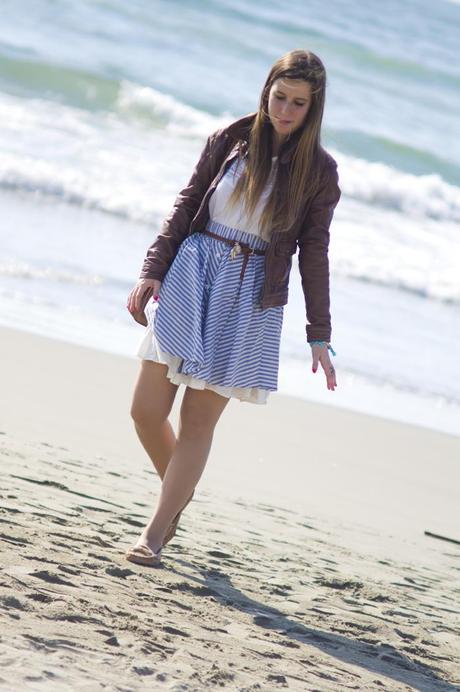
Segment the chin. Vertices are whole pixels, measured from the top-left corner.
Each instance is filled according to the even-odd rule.
[[[281,128],[276,130],[277,133],[282,136],[286,137],[291,135],[294,131],[294,130],[293,126],[285,126]]]
[[[275,120],[271,120],[271,123],[273,128],[276,132],[280,134],[284,134],[292,129],[292,124],[286,125],[281,125]]]

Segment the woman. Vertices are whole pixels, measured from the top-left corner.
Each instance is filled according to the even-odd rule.
[[[147,298],[145,334],[137,355],[142,359],[131,412],[139,438],[163,481],[158,507],[136,543],[126,554],[127,559],[142,564],[159,565],[163,546],[174,536],[180,514],[191,499],[205,466],[211,446],[214,428],[230,398],[265,404],[270,391],[277,390],[279,348],[284,307],[288,298],[288,285],[293,253],[299,248],[299,265],[306,305],[306,336],[312,350],[313,373],[321,362],[328,389],[334,391],[337,377],[328,355],[330,335],[328,246],[330,221],[340,196],[336,161],[321,147],[320,137],[325,98],[326,74],[321,60],[311,52],[295,49],[275,62],[263,87],[258,110],[211,134],[188,184],[179,194],[161,232],[148,250],[140,277],[128,298],[128,310],[134,315],[141,313]],[[177,440],[167,419],[180,383],[186,384],[180,412],[180,422]]]

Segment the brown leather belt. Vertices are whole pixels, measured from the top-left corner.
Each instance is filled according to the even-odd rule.
[[[235,258],[237,254],[242,253],[244,254],[242,267],[240,275],[240,280],[243,279],[247,264],[250,255],[255,254],[260,255],[264,255],[266,251],[258,249],[251,248],[248,244],[241,241],[233,240],[219,235],[207,230],[201,232],[219,240],[220,240],[233,247],[232,251],[230,255],[231,259]]]

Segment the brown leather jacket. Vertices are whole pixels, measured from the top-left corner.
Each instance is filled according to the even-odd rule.
[[[329,227],[341,193],[338,183],[337,164],[330,154],[322,149],[322,176],[319,192],[289,230],[272,234],[265,256],[265,275],[263,289],[259,299],[260,308],[284,305],[288,300],[288,285],[293,256],[299,247],[298,261],[305,300],[307,321],[306,332],[308,341],[319,340],[330,341],[331,333],[328,250],[329,242]],[[248,142],[249,129],[256,114],[252,113],[209,135],[200,158],[186,187],[178,194],[172,210],[163,223],[162,230],[148,249],[139,278],[157,279],[162,281],[175,257],[181,243],[187,236],[196,231],[204,230],[209,217],[208,201],[220,180],[237,156],[238,141]],[[285,167],[286,173],[295,145],[295,138],[291,139],[290,146],[280,149],[277,165]],[[281,184],[287,186],[288,175],[281,176]]]

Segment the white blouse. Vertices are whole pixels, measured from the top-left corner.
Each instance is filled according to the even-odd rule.
[[[234,161],[226,173],[219,182],[209,200],[209,208],[210,218],[214,221],[236,229],[257,235],[260,235],[260,217],[273,185],[277,156],[272,157],[272,167],[268,181],[259,199],[253,215],[249,218],[244,209],[243,199],[240,199],[234,207],[226,206],[229,198],[242,172],[245,165],[245,161],[238,162],[238,160]]]

